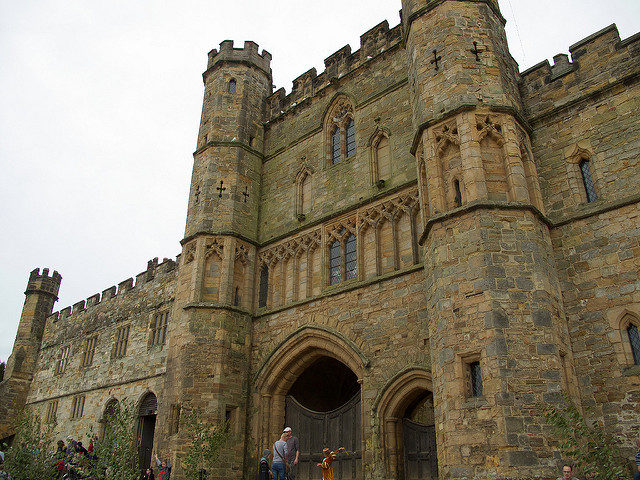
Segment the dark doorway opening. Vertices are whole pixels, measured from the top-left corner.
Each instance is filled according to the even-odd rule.
[[[404,461],[404,480],[436,480],[438,476],[434,410],[433,405],[433,396],[431,392],[426,391],[407,406],[402,422]]]
[[[151,467],[151,459],[153,448],[153,443],[155,430],[157,407],[157,399],[155,395],[150,392],[143,399],[139,407],[137,436],[139,449],[139,466],[141,470]]]
[[[340,454],[333,464],[335,478],[343,480],[353,480],[362,478],[361,417],[360,385],[356,375],[342,363],[330,357],[321,357],[306,369],[291,387],[286,397],[285,424],[293,429],[294,435],[299,438],[300,456],[296,480],[313,480],[322,478],[322,470],[315,465],[323,460],[322,449],[326,447],[332,450],[342,446],[347,450],[346,454]]]

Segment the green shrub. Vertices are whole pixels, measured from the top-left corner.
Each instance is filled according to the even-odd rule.
[[[628,466],[618,447],[614,438],[608,434],[596,423],[592,424],[586,421],[584,417],[573,403],[566,396],[559,406],[545,408],[545,415],[547,422],[553,426],[563,455],[572,461],[575,467],[581,472],[597,480],[627,480],[629,476]]]

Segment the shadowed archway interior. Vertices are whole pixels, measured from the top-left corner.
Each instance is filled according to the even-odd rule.
[[[357,377],[347,366],[332,357],[321,357],[306,369],[298,378],[288,391],[288,395],[294,397],[296,401],[306,408],[318,412],[327,412],[335,409],[345,404],[358,392],[360,387],[357,381]]]

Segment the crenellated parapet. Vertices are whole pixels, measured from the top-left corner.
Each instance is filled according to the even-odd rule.
[[[238,63],[255,67],[271,78],[271,71],[270,64],[272,57],[270,53],[265,50],[259,53],[258,48],[258,44],[252,41],[245,41],[243,48],[234,48],[234,44],[233,40],[226,40],[221,42],[219,50],[215,49],[211,50],[208,55],[208,60],[207,69],[203,74],[203,79],[206,82],[208,76],[219,67],[231,63]]]
[[[55,270],[50,277],[48,268],[44,268],[41,274],[39,267],[30,272],[30,274],[25,294],[36,293],[42,293],[52,295],[57,301],[57,296],[60,286],[62,278],[60,274]]]
[[[122,298],[125,294],[139,290],[144,285],[152,281],[158,276],[163,276],[175,271],[179,260],[179,255],[174,261],[165,257],[160,264],[157,257],[149,261],[147,265],[147,269],[135,276],[135,284],[133,276],[121,282],[116,286],[112,286],[87,298],[86,300],[82,300],[53,313],[47,317],[47,325],[51,322],[57,322],[61,320],[72,319],[82,312],[90,314],[92,310],[100,305],[117,298]]]
[[[546,60],[521,73],[520,88],[527,116],[534,120],[557,109],[571,105],[582,98],[601,92],[621,82],[636,82],[640,75],[640,33],[621,41],[617,26],[613,24],[583,39],[568,48],[572,59],[567,54],[559,54],[553,57],[553,66]]]
[[[324,60],[325,70],[318,75],[314,67],[293,80],[293,87],[291,92],[287,95],[284,88],[280,88],[267,98],[267,110],[266,117],[267,121],[272,121],[306,101],[331,84],[338,82],[341,78],[357,69],[370,63],[378,56],[396,46],[401,44],[402,34],[402,26],[398,25],[390,29],[386,19],[360,36],[360,48],[352,53],[350,45],[346,45],[335,52]]]

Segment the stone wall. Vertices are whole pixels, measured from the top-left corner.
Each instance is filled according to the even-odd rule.
[[[157,313],[168,313],[172,310],[176,275],[175,262],[166,260],[158,266],[157,259],[149,264],[148,270],[137,276],[135,286],[132,279],[120,283],[118,290],[113,287],[82,302],[53,314],[47,320],[37,368],[27,402],[45,418],[49,402],[57,401],[57,434],[80,436],[86,439],[91,431],[98,433],[98,422],[102,417],[107,401],[112,398],[130,402],[135,410],[146,391],[153,391],[161,402],[167,351],[166,344],[151,345],[151,324]],[[119,357],[114,350],[118,328],[129,326],[128,340],[125,354]],[[98,337],[91,365],[82,365],[88,338]],[[72,420],[73,397],[85,395],[83,416]],[[61,354],[68,347],[68,360],[64,369],[60,371]]]
[[[262,244],[329,218],[355,206],[385,195],[390,191],[416,179],[415,162],[407,149],[412,133],[407,84],[405,52],[396,41],[373,53],[373,57],[355,65],[301,103],[296,104],[266,124],[265,137],[265,161],[263,167],[263,184],[259,239]],[[345,159],[333,165],[329,157],[327,116],[331,105],[342,95],[353,110],[356,132],[356,155]],[[371,145],[377,131],[383,132],[389,138],[392,172],[382,189],[376,186],[371,174],[372,149]],[[311,207],[302,222],[296,218],[295,202],[296,177],[303,168],[309,171],[311,182]]]

